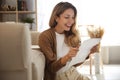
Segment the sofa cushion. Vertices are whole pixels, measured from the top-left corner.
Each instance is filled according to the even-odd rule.
[[[31,35],[32,45],[38,45],[38,41],[40,33],[41,32],[35,31],[31,31]]]

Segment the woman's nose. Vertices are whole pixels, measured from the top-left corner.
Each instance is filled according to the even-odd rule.
[[[69,23],[73,24],[74,23],[74,19],[72,18],[70,18],[69,21]]]

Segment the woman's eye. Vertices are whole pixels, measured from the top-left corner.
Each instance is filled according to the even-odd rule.
[[[69,17],[64,17],[67,19],[69,19]]]
[[[75,19],[75,17],[65,17],[65,19],[71,19],[69,18],[74,19]]]

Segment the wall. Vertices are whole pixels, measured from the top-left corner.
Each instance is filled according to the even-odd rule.
[[[101,53],[104,65],[105,64],[120,64],[120,45],[118,46],[105,46],[101,48]]]
[[[109,63],[112,64],[120,64],[120,46],[113,46],[115,47],[110,47],[109,50]]]

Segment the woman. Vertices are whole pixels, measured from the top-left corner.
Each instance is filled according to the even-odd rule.
[[[74,65],[74,66],[70,67],[68,67],[69,62],[72,58],[72,57],[76,56],[76,55],[79,50],[80,42],[81,42],[79,37],[78,30],[77,32],[75,25],[76,27],[76,21],[77,11],[75,7],[70,3],[66,2],[60,2],[54,7],[49,23],[50,28],[41,33],[39,37],[39,43],[40,49],[43,53],[44,54],[46,59],[45,70],[44,80],[83,80],[85,77],[86,79],[84,80],[89,80],[90,79],[81,75],[76,71],[75,67],[76,66],[82,64],[82,63]],[[73,71],[69,76],[69,72],[72,70]],[[72,76],[71,79],[67,79],[71,77],[70,76]],[[94,51],[95,50],[91,51],[94,52]]]

